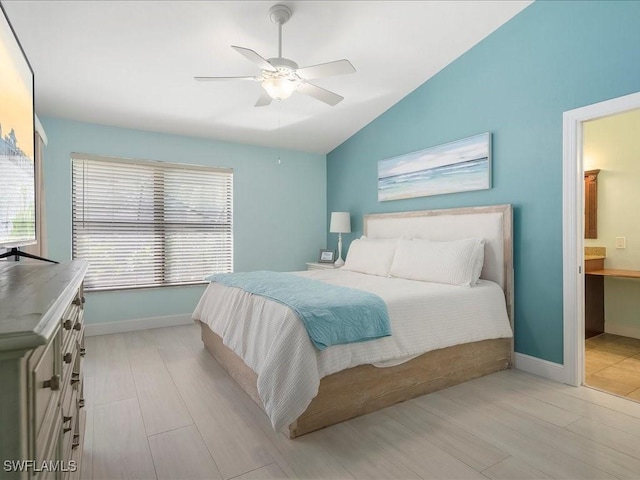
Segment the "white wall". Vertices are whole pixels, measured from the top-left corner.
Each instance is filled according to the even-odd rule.
[[[588,122],[584,126],[584,156],[585,170],[601,169],[598,178],[598,239],[585,240],[585,246],[606,246],[605,269],[640,270],[640,109],[609,117]],[[606,277],[605,282],[605,331],[640,338],[640,280]],[[616,237],[626,237],[626,249],[616,249],[615,245]]]

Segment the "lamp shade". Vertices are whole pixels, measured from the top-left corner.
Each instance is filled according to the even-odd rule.
[[[330,229],[330,233],[350,233],[351,231],[350,215],[349,212],[332,212],[331,216]]]

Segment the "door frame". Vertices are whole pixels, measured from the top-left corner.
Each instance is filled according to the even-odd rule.
[[[583,146],[583,122],[600,118],[640,108],[640,92],[639,92],[574,109],[563,113],[563,335],[565,383],[576,386],[582,385],[584,381],[584,222],[584,185]]]

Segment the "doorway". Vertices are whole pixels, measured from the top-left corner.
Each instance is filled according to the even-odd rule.
[[[585,383],[585,249],[584,235],[585,231],[584,209],[585,181],[584,175],[585,167],[583,145],[585,123],[640,108],[640,92],[569,111],[564,113],[563,122],[563,263],[564,368],[566,383],[578,386]],[[614,340],[605,336],[602,340]]]
[[[610,393],[640,401],[640,297],[640,227],[638,223],[637,206],[640,202],[640,136],[640,108],[627,111],[582,123],[585,202],[585,351],[585,385]]]

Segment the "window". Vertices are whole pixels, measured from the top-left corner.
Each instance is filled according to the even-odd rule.
[[[72,238],[73,259],[85,259],[91,264],[84,283],[87,290],[106,290],[201,283],[207,274],[231,272],[233,267],[233,234],[232,230],[233,172],[227,169],[149,161],[116,159],[73,153],[72,158]]]

